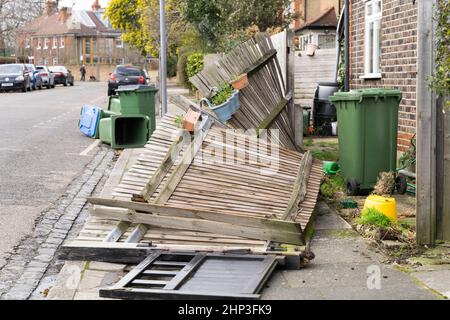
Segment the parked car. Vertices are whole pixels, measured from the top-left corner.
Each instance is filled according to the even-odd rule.
[[[37,90],[37,89],[41,90],[43,86],[42,79],[39,73],[39,72],[33,64],[26,64],[26,66],[30,74],[31,84],[32,82],[32,88],[33,90]]]
[[[47,66],[36,66],[36,68],[39,72],[39,74],[42,80],[43,85],[47,87],[47,89],[53,88],[55,87],[54,78],[54,74],[49,70]]]
[[[22,90],[22,92],[31,91],[31,83],[30,74],[27,68],[24,64],[7,64],[3,65],[0,65],[0,90]]]
[[[119,86],[130,85],[147,84],[150,79],[148,75],[146,74],[144,70],[138,67],[125,65],[117,65],[113,73],[111,73],[108,83],[108,96],[114,95]]]
[[[55,85],[57,84],[61,84],[65,86],[69,86],[67,85],[73,86],[74,84],[74,78],[70,70],[63,66],[50,66],[49,69],[54,75],[54,81]]]

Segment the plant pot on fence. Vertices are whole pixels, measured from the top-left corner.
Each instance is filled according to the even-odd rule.
[[[306,45],[306,55],[309,56],[314,56],[316,51],[318,48],[318,46],[314,44],[309,43],[309,44]]]
[[[222,122],[224,122],[230,120],[232,116],[236,113],[240,106],[239,97],[239,91],[236,90],[228,100],[221,104],[217,106],[213,105],[209,100],[205,98],[200,101],[201,105],[203,103],[207,104],[210,109],[215,113],[218,119]]]
[[[230,83],[236,91],[237,90],[241,90],[245,88],[249,85],[249,82],[247,74],[242,74],[236,79],[230,82]]]

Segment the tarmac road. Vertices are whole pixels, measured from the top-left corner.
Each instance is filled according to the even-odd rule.
[[[106,83],[76,82],[74,87],[66,87],[58,86],[54,89],[29,92],[25,93],[17,92],[0,93],[0,258],[17,244],[22,237],[30,233],[38,216],[64,193],[65,189],[76,176],[82,173],[84,168],[92,159],[98,149],[93,144],[95,140],[82,136],[77,127],[80,111],[83,104],[93,104],[103,108],[107,104]]]

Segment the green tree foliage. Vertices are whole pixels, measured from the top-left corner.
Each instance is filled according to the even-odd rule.
[[[140,50],[143,55],[159,56],[160,35],[159,16],[159,0],[111,0],[105,13],[114,28],[122,29],[124,32],[122,36],[124,40]],[[181,13],[182,1],[176,0],[166,0],[167,42],[169,56],[175,56],[180,37],[186,29],[187,25],[183,19]]]
[[[288,23],[289,15],[286,9],[290,1],[286,0],[236,0],[232,1],[226,0],[184,0],[183,10],[182,10],[184,18],[195,27],[204,38],[207,39],[211,47],[219,50],[224,48],[224,41],[236,34],[241,34],[248,28],[255,25],[259,30],[264,31],[272,27],[284,26]]]
[[[450,95],[450,2],[447,0],[438,0],[436,4],[434,18],[437,24],[435,37],[436,39],[436,67],[434,76],[431,79],[431,86],[437,94],[443,97]],[[450,109],[450,101],[447,101],[446,107]]]
[[[198,73],[203,70],[204,64],[204,57],[203,53],[197,52],[196,53],[192,53],[187,56],[185,70],[186,78],[186,85],[191,91],[195,91],[195,87],[189,82],[189,79]]]

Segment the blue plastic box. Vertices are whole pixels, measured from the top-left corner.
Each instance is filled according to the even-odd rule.
[[[82,107],[80,117],[79,124],[79,128],[81,132],[87,136],[92,138],[96,137],[101,114],[102,110],[98,107],[86,105]]]

